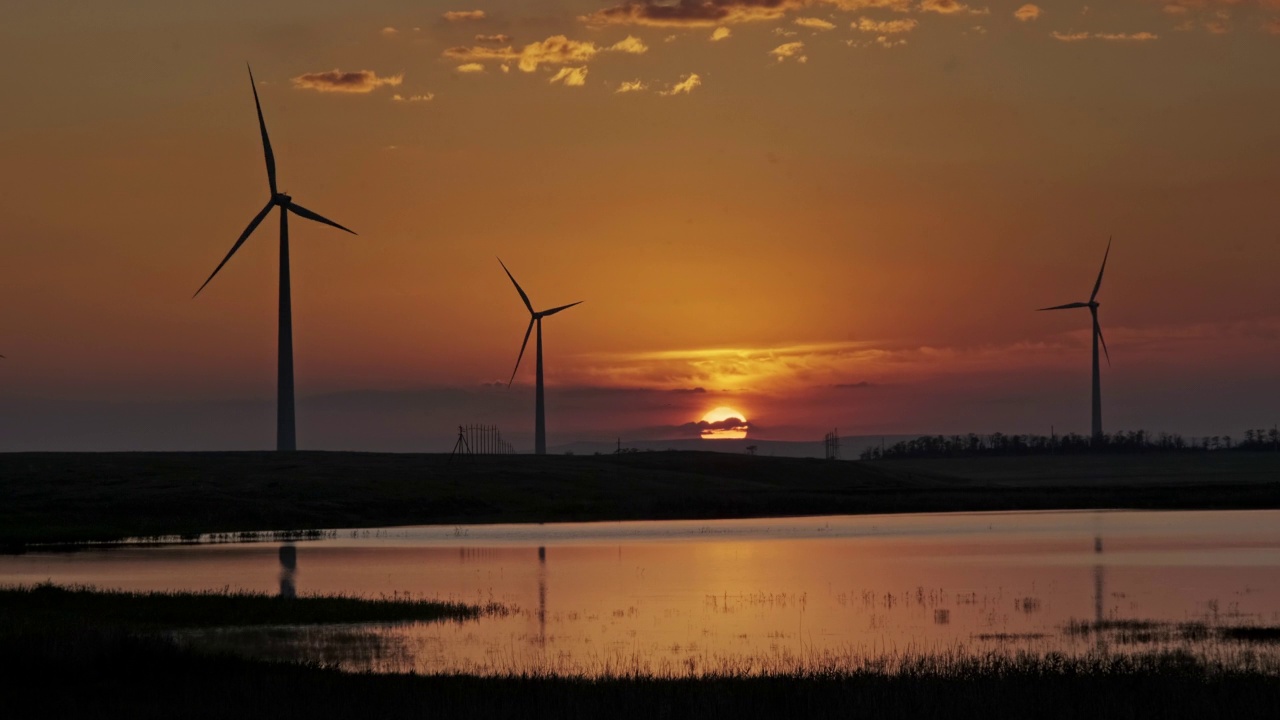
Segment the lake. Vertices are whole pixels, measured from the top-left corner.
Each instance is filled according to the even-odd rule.
[[[1137,652],[1184,647],[1203,656],[1230,654],[1275,664],[1277,644],[1229,636],[1231,628],[1280,626],[1280,511],[1144,512],[1111,511],[818,517],[811,518],[394,528],[336,532],[314,541],[120,547],[0,557],[0,584],[59,583],[136,590],[244,589],[271,593],[397,595],[505,605],[511,612],[460,623],[204,630],[177,633],[182,642],[258,656],[318,660],[354,670],[483,673],[688,674],[844,667],[928,654]]]

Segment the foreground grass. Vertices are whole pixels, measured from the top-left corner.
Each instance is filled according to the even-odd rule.
[[[1269,717],[1280,704],[1280,681],[1274,673],[1199,660],[1185,653],[1077,657],[991,654],[976,656],[957,654],[900,658],[845,667],[750,674],[732,666],[699,678],[656,677],[624,672],[605,679],[529,675],[500,677],[349,674],[316,665],[259,661],[197,651],[159,634],[167,626],[191,626],[193,610],[209,614],[197,624],[277,622],[284,606],[288,622],[350,621],[354,616],[411,619],[438,613],[427,604],[400,600],[363,601],[350,598],[310,598],[287,600],[227,593],[163,594],[98,593],[41,586],[0,592],[0,675],[5,681],[4,711],[12,717],[138,718],[420,717],[521,718],[609,717],[614,720],[684,717],[749,719],[786,717],[961,718],[1218,718]]]
[[[1280,453],[1205,453],[1194,457],[1158,455],[922,461],[843,462],[692,452],[661,452],[598,456],[499,456],[452,463],[443,455],[302,452],[286,453],[0,453],[0,547],[18,551],[27,544],[109,541],[132,537],[426,524],[512,523],[650,519],[699,519],[830,514],[1103,508],[1236,509],[1280,508]]]
[[[750,719],[863,717],[874,718],[1227,718],[1270,717],[1280,705],[1280,683],[1274,676],[1207,667],[1177,653],[1124,658],[986,657],[908,665],[891,672],[817,672],[756,676],[716,676],[693,679],[622,677],[606,679],[524,676],[485,678],[464,676],[354,675],[320,667],[201,655],[156,638],[83,629],[40,635],[5,632],[0,622],[0,673],[7,685],[5,707],[14,717],[143,718],[411,717],[526,718],[607,717],[618,720],[682,717]]]
[[[39,628],[55,627],[71,621],[89,626],[112,627],[134,630],[255,625],[313,625],[317,624],[459,620],[475,619],[485,614],[502,613],[503,607],[496,605],[484,607],[403,597],[365,598],[335,595],[288,598],[257,593],[224,591],[178,592],[141,592],[105,591],[87,587],[62,587],[49,584],[0,588],[0,609],[12,629],[19,623]]]

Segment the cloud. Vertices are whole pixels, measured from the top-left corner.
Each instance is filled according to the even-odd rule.
[[[676,84],[666,91],[660,91],[659,95],[670,96],[681,94],[691,94],[693,90],[702,84],[699,74],[691,73],[680,82]]]
[[[1213,12],[1220,15],[1227,12],[1226,8],[1255,5],[1263,9],[1280,9],[1280,0],[1166,0],[1162,8],[1165,13],[1179,15],[1202,11]]]
[[[374,71],[365,70],[346,72],[335,69],[330,71],[304,74],[290,79],[296,89],[307,89],[322,92],[355,93],[368,93],[381,86],[399,86],[403,80],[403,74],[379,78]]]
[[[1162,7],[1163,12],[1174,17],[1183,19],[1173,29],[1177,31],[1189,31],[1201,26],[1211,34],[1221,35],[1231,32],[1232,9],[1255,5],[1260,10],[1280,10],[1280,0],[1166,0]],[[1262,29],[1273,34],[1280,34],[1280,32],[1271,30],[1280,20],[1273,18],[1265,20]]]
[[[861,382],[847,383],[838,383],[831,386],[832,388],[840,390],[855,390],[871,388],[876,386],[875,384],[868,381],[859,381]]]
[[[485,66],[480,63],[466,63],[456,67],[456,71],[460,73],[483,73],[485,70]]]
[[[475,37],[475,41],[479,43],[504,44],[509,44],[513,41],[511,35],[501,34],[477,34]]]
[[[589,384],[604,382],[666,388],[703,387],[713,392],[782,387],[801,382],[808,385],[847,382],[849,377],[866,376],[866,363],[884,362],[890,352],[866,342],[819,342],[768,346],[724,347],[650,351],[637,353],[603,353],[581,356],[585,362],[577,366],[586,373],[577,381]]]
[[[435,96],[434,93],[426,93],[424,94],[403,96],[399,94],[394,94],[391,99],[396,102],[407,102],[411,103],[418,102],[429,102],[433,100]]]
[[[742,418],[728,418],[721,421],[712,422],[704,421],[690,422],[677,427],[678,431],[682,433],[696,433],[703,436],[714,436],[722,432],[747,432],[758,428]]]
[[[623,40],[618,42],[608,48],[608,51],[617,52],[621,52],[629,54],[645,54],[650,49],[640,39],[632,36],[628,36]]]
[[[1158,35],[1146,31],[1134,33],[1094,33],[1095,38],[1107,41],[1134,42],[1144,42],[1158,40]]]
[[[710,36],[710,40],[714,42],[723,40],[729,38],[731,35],[731,31],[728,27],[720,26],[715,29]]]
[[[656,27],[712,27],[721,25],[779,19],[789,11],[806,5],[806,0],[679,0],[675,2],[663,3],[652,0],[629,0],[620,5],[604,8],[578,19],[593,26],[614,25],[640,25]]]
[[[851,27],[867,33],[892,34],[910,32],[918,26],[918,21],[910,18],[897,20],[879,21],[863,17],[851,24]]]
[[[541,64],[557,65],[585,64],[602,52],[620,52],[630,54],[639,54],[647,52],[648,48],[640,39],[630,36],[608,48],[602,48],[593,42],[572,40],[563,35],[556,35],[541,41],[528,44],[516,51],[512,46],[500,47],[489,47],[481,46],[448,48],[443,53],[443,57],[453,60],[468,61],[494,60],[515,62],[523,72],[535,72]]]
[[[1131,33],[1097,33],[1079,32],[1065,33],[1053,30],[1050,34],[1053,38],[1063,42],[1079,42],[1093,39],[1114,42],[1127,42],[1142,43],[1157,40],[1159,35],[1146,31]]]
[[[387,26],[381,29],[380,32],[383,36],[388,37],[394,37],[399,34],[399,30],[394,27]]]
[[[807,62],[807,56],[803,55],[804,47],[804,42],[797,41],[797,42],[786,43],[770,50],[768,54],[776,58],[779,62],[783,62],[788,59],[795,59],[796,62],[803,63]]]
[[[577,68],[563,67],[548,81],[553,84],[559,82],[566,86],[571,86],[580,87],[585,85],[586,77],[588,73],[588,69],[585,65]]]
[[[533,72],[541,63],[561,65],[569,63],[585,63],[601,51],[593,42],[585,42],[570,40],[564,35],[549,37],[544,41],[527,44],[519,55],[518,66],[522,71]]]
[[[912,0],[820,0],[821,4],[833,6],[841,11],[856,11],[868,9],[885,9],[903,13],[911,11]]]
[[[445,20],[452,22],[471,21],[482,20],[486,18],[486,12],[483,10],[470,10],[468,11],[445,11],[442,16]]]
[[[640,80],[636,80],[634,81],[623,81],[615,91],[615,93],[623,93],[638,92],[646,90],[648,86]]]
[[[869,9],[886,9],[901,12],[909,12],[914,0],[626,0],[620,4],[578,17],[583,22],[593,26],[618,25],[639,25],[657,27],[714,27],[735,24],[778,20],[791,12],[818,6],[831,7],[845,12]],[[960,5],[953,0],[924,0],[923,5]],[[968,10],[967,6],[961,5],[960,9]],[[939,12],[952,12],[949,10],[935,10]]]
[[[1024,4],[1014,12],[1014,17],[1023,22],[1027,22],[1037,20],[1041,13],[1041,9],[1037,6],[1033,4]]]
[[[940,14],[955,14],[964,12],[975,13],[982,12],[972,10],[969,6],[956,0],[922,0],[919,6],[919,12],[932,12]]]
[[[817,30],[830,30],[835,29],[836,25],[826,20],[820,18],[808,17],[802,17],[794,19],[793,23],[799,26]]]

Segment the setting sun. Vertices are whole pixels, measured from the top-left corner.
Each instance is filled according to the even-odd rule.
[[[700,434],[703,439],[741,439],[746,437],[749,425],[743,413],[735,409],[725,406],[719,406],[705,413],[701,420],[703,427]]]

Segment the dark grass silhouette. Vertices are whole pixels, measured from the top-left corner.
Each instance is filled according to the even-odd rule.
[[[862,460],[939,458],[994,457],[998,456],[1160,453],[1193,453],[1227,450],[1280,452],[1280,431],[1246,429],[1243,442],[1236,442],[1229,434],[1188,439],[1176,433],[1157,433],[1141,430],[1105,434],[1092,438],[1073,433],[1063,435],[1005,434],[928,435],[896,442],[886,447],[874,447],[864,450],[860,456]]]
[[[1280,680],[1256,673],[1207,667],[1180,653],[1074,659],[1059,656],[1031,657],[921,658],[895,672],[821,672],[757,676],[726,675],[695,679],[665,679],[639,676],[604,679],[527,676],[507,677],[433,676],[348,674],[314,665],[263,662],[198,654],[158,637],[82,625],[51,631],[15,630],[8,619],[0,619],[0,676],[6,680],[5,708],[14,717],[144,718],[414,717],[521,718],[609,717],[617,720],[692,717],[749,719],[790,717],[957,718],[1218,718],[1269,717],[1280,704]]]
[[[64,587],[47,584],[0,588],[0,606],[12,621],[38,627],[59,625],[70,619],[93,626],[121,626],[133,629],[196,627],[459,620],[468,620],[504,612],[503,606],[492,604],[484,607],[399,596],[369,598],[341,595],[286,597],[239,591],[163,592],[130,592],[81,587]]]

